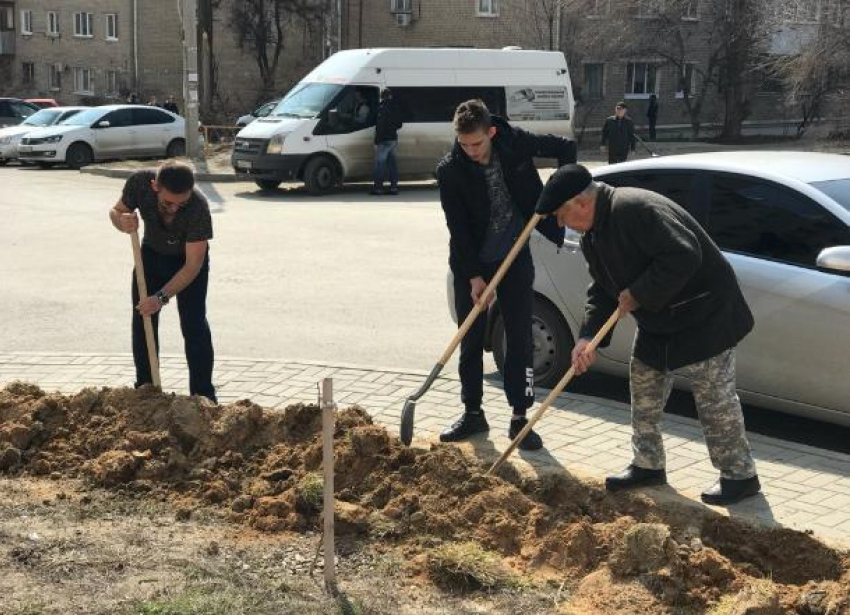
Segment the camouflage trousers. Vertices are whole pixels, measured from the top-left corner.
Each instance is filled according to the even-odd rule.
[[[690,379],[700,422],[712,464],[726,479],[745,479],[756,475],[756,470],[749,443],[746,437],[743,416],[735,385],[735,356],[733,348],[712,358],[686,366],[675,373]],[[674,374],[657,370],[632,357],[630,371],[634,465],[650,469],[665,468],[665,455],[660,425],[664,408],[672,388]]]

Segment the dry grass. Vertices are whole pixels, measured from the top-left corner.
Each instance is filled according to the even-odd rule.
[[[504,566],[499,555],[482,548],[477,542],[464,542],[462,543],[450,543],[433,549],[428,555],[428,571],[431,578],[436,584],[444,588],[464,591],[477,590],[492,590],[517,587],[521,585],[520,579]]]
[[[776,586],[771,580],[765,579],[752,580],[749,585],[733,596],[726,596],[706,615],[745,615],[749,613],[758,613],[762,615],[781,615],[782,611],[779,605],[779,599]]]

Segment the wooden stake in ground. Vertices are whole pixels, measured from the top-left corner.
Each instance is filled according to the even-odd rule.
[[[324,515],[323,524],[324,559],[324,577],[326,589],[335,594],[335,560],[334,527],[335,516],[334,507],[334,457],[335,405],[333,401],[333,382],[331,378],[325,378],[322,382],[322,406],[323,419],[322,423],[323,445],[323,486],[324,492],[323,511]]]
[[[488,474],[494,474],[508,458],[533,427],[563,390],[575,374],[574,366],[571,366],[566,373],[541,404],[539,408],[501,456],[488,471]],[[620,310],[615,310],[608,320],[600,329],[596,335],[589,343],[584,352],[592,352],[613,327],[620,317]]]
[[[161,389],[160,376],[158,358],[151,316],[147,315],[142,315],[149,361],[153,385]],[[144,273],[144,269],[138,232],[134,230],[131,235],[135,266],[135,272],[138,290],[140,299],[148,296],[146,281]]]

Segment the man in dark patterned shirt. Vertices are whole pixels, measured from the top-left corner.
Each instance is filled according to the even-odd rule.
[[[212,379],[214,356],[211,333],[206,316],[206,301],[209,267],[208,242],[213,236],[211,217],[207,201],[194,187],[194,176],[191,168],[181,163],[169,162],[160,167],[157,172],[141,171],[134,173],[125,184],[122,196],[110,212],[111,223],[121,232],[131,233],[139,227],[138,214],[144,221],[144,237],[142,243],[142,257],[149,297],[140,298],[134,274],[132,283],[133,313],[132,330],[133,352],[136,369],[136,387],[153,382],[146,350],[142,316],[150,314],[158,347],[158,313],[175,295],[190,375],[189,384],[190,394],[203,396],[217,402]]]

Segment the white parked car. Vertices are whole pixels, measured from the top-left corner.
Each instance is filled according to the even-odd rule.
[[[109,105],[88,109],[57,125],[39,129],[25,136],[18,148],[20,160],[46,166],[63,163],[73,168],[80,168],[96,160],[123,158],[168,157],[185,155],[185,123],[182,117],[157,107],[136,105]]]
[[[246,126],[255,120],[255,119],[267,117],[273,111],[280,101],[280,99],[276,99],[265,103],[250,113],[241,116],[237,119],[236,124],[238,127],[242,127]]]
[[[850,157],[834,154],[756,151],[695,154],[652,158],[593,169],[594,178],[613,186],[641,187],[663,194],[688,210],[707,230],[731,263],[755,317],[755,327],[737,349],[737,385],[742,399],[755,405],[850,426],[850,164]],[[535,379],[543,387],[552,387],[569,367],[571,350],[583,316],[589,277],[576,234],[567,229],[565,246],[559,250],[536,232],[530,243],[536,268],[534,321]],[[599,351],[595,369],[626,377],[635,326],[630,316],[618,324],[610,346]],[[503,365],[504,335],[497,304],[491,312],[490,343],[498,366]],[[687,389],[687,380],[679,379],[676,386]]]
[[[90,107],[76,106],[62,106],[42,109],[25,119],[21,124],[0,129],[0,165],[6,165],[9,161],[18,159],[18,147],[22,137],[36,129],[55,125]]]

